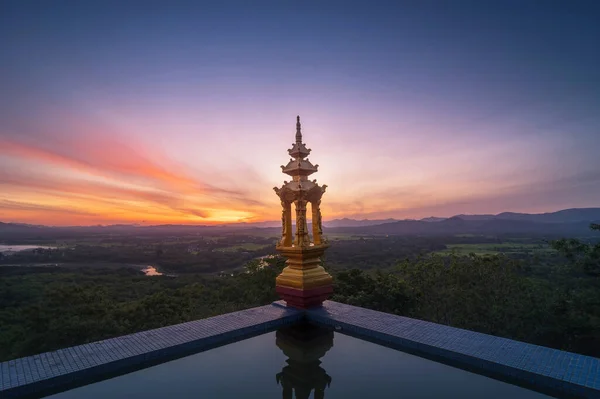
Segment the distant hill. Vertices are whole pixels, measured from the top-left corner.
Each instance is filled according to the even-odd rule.
[[[504,234],[527,234],[561,236],[597,235],[589,231],[590,222],[550,223],[543,223],[527,221],[502,219],[482,220],[465,220],[458,217],[454,217],[436,223],[420,221],[400,221],[378,225],[368,226],[335,228],[325,229],[326,233],[343,233],[359,235],[444,235],[467,234],[487,234],[491,235]]]
[[[414,234],[423,235],[460,234],[536,234],[569,236],[573,235],[590,234],[589,224],[593,222],[600,222],[600,208],[573,208],[549,213],[533,214],[505,212],[497,215],[488,214],[472,215],[459,215],[448,218],[429,217],[419,220],[409,220],[395,221],[386,223],[357,226],[348,225],[335,228],[328,228],[326,232],[333,232],[358,234],[389,235],[409,235]]]
[[[323,224],[326,227],[334,228],[337,227],[352,227],[367,226],[376,225],[398,221],[396,219],[392,219],[374,220],[365,219],[359,220],[344,218],[342,219],[336,219],[329,221],[324,221]]]
[[[435,217],[431,216],[433,217],[429,217],[421,219],[420,220],[424,222],[439,222],[447,219],[448,218]]]
[[[504,212],[496,215],[492,214],[461,214],[448,218],[431,216],[419,220],[423,222],[439,222],[455,218],[459,218],[463,220],[470,221],[507,220],[529,221],[540,223],[564,223],[588,221],[589,222],[600,221],[600,208],[573,208],[549,213],[535,214]],[[365,219],[360,220],[344,218],[342,219],[335,219],[328,222],[324,222],[324,226],[332,228],[337,227],[348,227],[369,226],[410,220],[386,219],[377,219],[373,220]]]
[[[600,223],[600,208],[578,208],[549,213],[533,214],[505,212],[497,215],[459,215],[448,218],[427,217],[421,220],[406,220],[384,219],[371,220],[335,219],[324,223],[325,233],[348,233],[362,235],[430,235],[453,234],[542,234],[568,236],[583,234],[590,234],[589,223]],[[165,225],[149,226],[129,225],[52,227],[0,222],[0,240],[49,239],[58,239],[76,236],[80,234],[122,234],[167,235],[188,234],[192,232],[199,235],[206,234],[223,234],[249,233],[255,231],[276,235],[280,233],[280,222],[274,221],[256,223],[241,223],[222,225]]]
[[[44,226],[37,226],[25,224],[15,223],[8,223],[0,222],[0,231],[28,231],[37,229],[44,228]]]
[[[465,220],[478,221],[491,220],[496,218],[497,216],[496,215],[488,214],[474,215],[460,214],[460,215],[453,216]]]
[[[555,212],[536,214],[505,212],[495,215],[490,214],[474,215],[465,215],[463,214],[455,216],[466,220],[477,220],[481,221],[486,220],[511,220],[528,221],[542,223],[564,223],[588,221],[590,222],[600,220],[600,208],[574,208],[572,209],[566,209]]]
[[[262,227],[266,228],[273,227],[280,227],[281,225],[281,221],[265,221],[263,222],[257,222],[249,223],[245,222],[239,223],[234,223],[218,225],[218,227],[228,227],[247,228],[251,228]]]
[[[544,223],[563,223],[587,221],[600,221],[600,208],[572,208],[550,213],[534,214],[518,213],[506,212],[496,215],[496,219],[517,220],[523,220]]]

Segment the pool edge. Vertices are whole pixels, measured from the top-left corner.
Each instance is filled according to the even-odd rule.
[[[454,366],[469,371],[484,375],[545,394],[567,398],[600,398],[600,359],[476,332],[386,313],[330,301],[325,301],[322,307],[306,311],[306,319],[319,325],[332,327],[342,333]]]

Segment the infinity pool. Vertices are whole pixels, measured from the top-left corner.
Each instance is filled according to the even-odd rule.
[[[328,330],[304,325],[287,328],[206,351],[51,396],[56,399],[84,398],[88,399],[107,398],[149,399],[154,398],[246,398],[322,399],[345,398],[479,398],[518,399],[550,398],[545,395],[503,382]]]

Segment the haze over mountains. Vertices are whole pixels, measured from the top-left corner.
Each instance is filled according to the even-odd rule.
[[[342,233],[362,235],[415,235],[470,234],[539,234],[572,236],[590,234],[589,224],[600,222],[600,208],[573,208],[550,213],[534,214],[505,212],[495,215],[458,215],[448,218],[429,217],[419,220],[398,220],[392,219],[372,220],[336,219],[324,223],[325,233]],[[187,233],[199,234],[258,231],[275,235],[279,233],[280,222],[271,221],[256,223],[238,223],[226,225],[159,225],[151,226],[129,225],[89,226],[55,227],[0,222],[0,239],[7,240],[30,239],[38,238],[42,239],[72,236],[80,233],[91,234],[144,234],[157,235]]]
[[[550,213],[534,214],[506,212],[495,215],[458,215],[448,218],[429,217],[419,220],[389,220],[379,221],[340,219],[325,223],[325,230],[329,232],[340,232],[360,234],[384,235],[408,235],[412,234],[423,235],[456,234],[539,234],[573,236],[585,234],[590,234],[589,225],[600,221],[600,208],[573,208]]]
[[[418,221],[427,222],[440,222],[445,220],[458,218],[469,221],[504,220],[526,221],[540,223],[564,223],[600,220],[600,208],[572,208],[549,213],[533,214],[523,213],[505,212],[495,215],[491,214],[473,215],[460,214],[447,218],[437,217],[433,216],[421,219]],[[377,225],[387,223],[402,221],[396,219],[374,220],[365,219],[359,220],[345,218],[343,219],[336,219],[329,222],[324,222],[325,227],[351,227]]]

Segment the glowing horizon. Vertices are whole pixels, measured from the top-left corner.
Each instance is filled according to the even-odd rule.
[[[15,1],[0,14],[0,46],[6,65],[0,77],[0,193],[0,221],[48,225],[147,224],[215,224],[280,220],[279,202],[272,188],[288,178],[278,167],[288,161],[287,151],[295,137],[295,115],[301,115],[305,143],[313,150],[309,159],[320,166],[313,178],[329,186],[321,204],[325,221],[344,217],[360,219],[447,217],[459,214],[496,214],[505,211],[539,213],[569,208],[600,206],[600,161],[597,138],[600,121],[600,54],[595,49],[592,31],[600,33],[591,10],[577,9],[564,12],[568,5],[522,10],[518,5],[482,7],[475,2],[451,8],[444,13],[420,4],[388,6],[370,10],[348,1],[343,15],[333,6],[306,4],[302,7],[276,3],[267,14],[248,6],[199,8],[193,3],[143,9],[108,1],[87,7],[67,3],[33,8]]]

